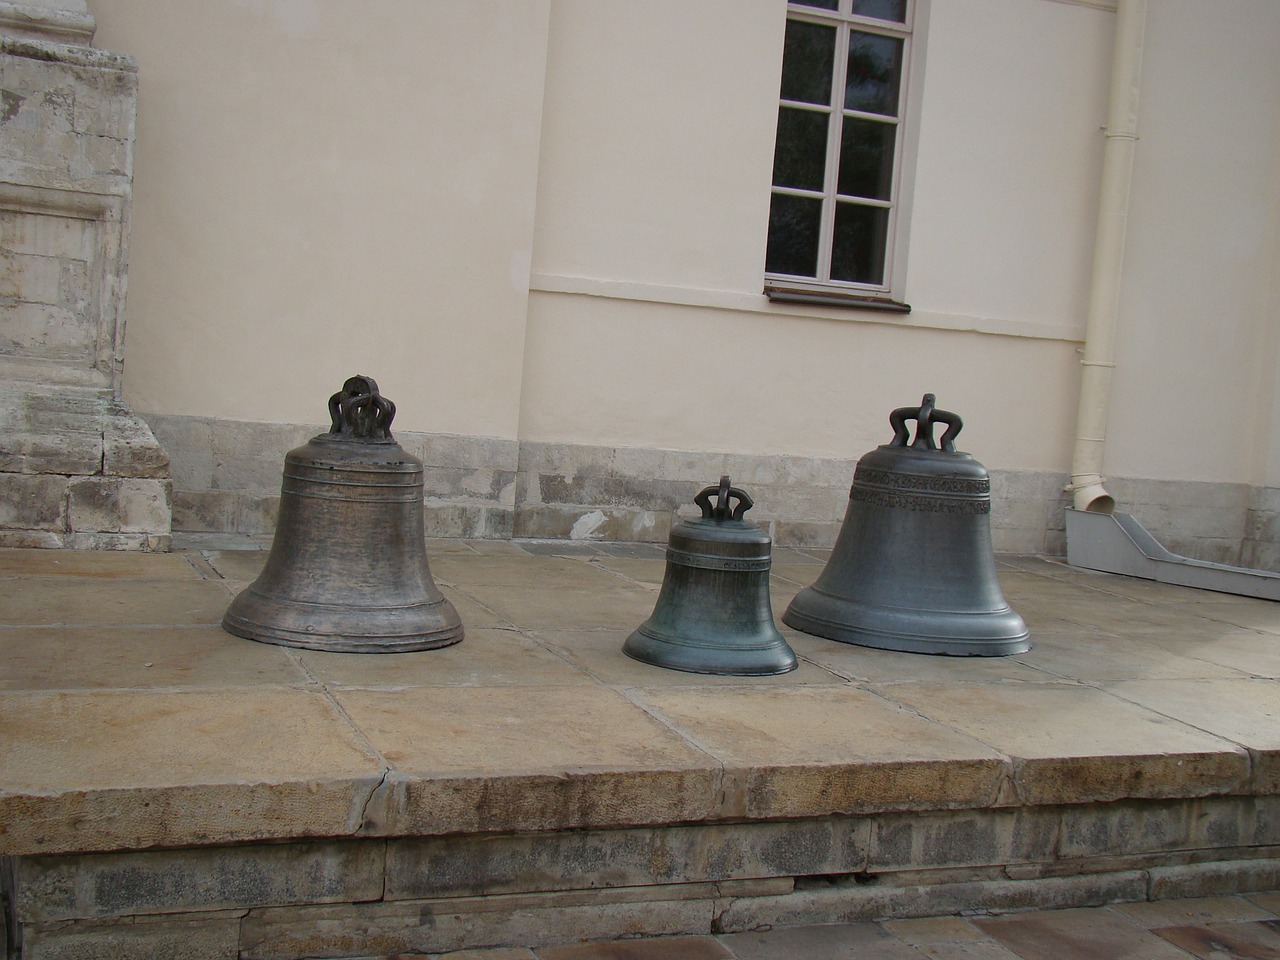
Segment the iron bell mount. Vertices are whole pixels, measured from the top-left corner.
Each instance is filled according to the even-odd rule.
[[[899,651],[954,655],[1001,656],[1029,650],[1027,626],[1004,599],[998,582],[990,533],[990,478],[985,468],[968,454],[956,451],[954,441],[964,424],[956,414],[936,409],[934,394],[926,394],[920,406],[896,408],[889,416],[894,438],[858,460],[846,514],[831,557],[817,581],[797,594],[782,617],[784,623],[804,632],[842,642]],[[934,439],[934,426],[940,423],[947,426],[939,443]],[[915,437],[908,443],[908,420],[916,423]]]
[[[752,499],[724,476],[718,485],[706,486],[694,499],[703,516],[678,523],[670,533],[663,583],[652,616],[626,639],[623,649],[628,656],[653,665],[691,673],[739,676],[759,676],[785,673],[796,668],[798,660],[774,624],[769,591],[772,539],[742,516],[754,505]]]
[[[223,628],[235,635],[263,642],[335,652],[382,653],[431,649],[462,641],[464,628],[455,609],[437,588],[431,575],[425,545],[422,462],[404,451],[389,432],[396,405],[381,395],[373,378],[356,375],[328,400],[332,429],[286,454],[278,519],[270,553],[261,575],[234,599],[223,620]]]

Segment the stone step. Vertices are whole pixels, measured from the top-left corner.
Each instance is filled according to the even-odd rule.
[[[0,849],[14,921],[34,956],[107,955],[124,936],[130,956],[161,956],[175,938],[210,943],[204,957],[366,956],[641,935],[699,935],[835,923],[1280,889],[1280,726],[1275,719],[1280,623],[1275,604],[1079,571],[1031,557],[1001,560],[1003,590],[1031,627],[1035,649],[1011,658],[938,658],[854,648],[783,630],[803,663],[784,677],[748,679],[675,674],[624,657],[621,642],[652,610],[664,567],[659,557],[532,545],[434,541],[430,549],[435,576],[467,625],[463,644],[415,654],[349,655],[292,649],[233,638],[217,626],[229,601],[261,568],[265,553],[209,550],[163,555],[0,550]],[[775,612],[821,570],[821,555],[776,557],[772,585]]]

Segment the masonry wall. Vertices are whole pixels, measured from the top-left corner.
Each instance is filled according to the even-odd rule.
[[[152,0],[94,0],[99,44],[137,56],[141,83],[125,394],[161,434],[186,437],[173,454],[178,529],[270,527],[270,484],[230,490],[245,458],[273,462],[308,424],[322,425],[324,399],[352,372],[373,374],[400,408],[396,426],[420,448],[443,446],[427,505],[437,532],[662,539],[674,506],[724,462],[766,489],[762,511],[781,538],[818,542],[838,525],[853,461],[888,438],[887,412],[930,391],[967,422],[959,444],[1020,491],[1005,503],[1002,549],[1060,550],[1062,487],[1070,466],[1114,21],[1107,4],[1020,0],[920,3],[919,70],[908,93],[916,118],[902,295],[910,315],[768,304],[761,289],[785,7],[771,0],[622,4],[553,0],[515,6],[485,2],[174,5]],[[1265,0],[1229,0],[1222,29],[1206,30],[1193,2],[1152,3],[1108,460],[1122,502],[1173,549],[1220,560],[1275,559],[1273,493],[1280,487],[1277,260],[1276,111],[1280,10]],[[241,437],[252,447],[193,445],[195,435]],[[494,451],[495,461],[475,464],[461,449]],[[609,483],[583,481],[604,460]]]

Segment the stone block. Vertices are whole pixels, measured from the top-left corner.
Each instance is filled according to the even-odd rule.
[[[168,535],[171,525],[171,485],[168,480],[103,477],[72,478],[68,485],[68,524],[74,533],[135,533]]]
[[[1246,541],[1242,548],[1241,559],[1241,564],[1248,567],[1276,572],[1280,572],[1280,543],[1270,542]]]
[[[271,534],[275,529],[280,497],[276,495],[255,496],[248,494],[242,494],[235,497],[235,515],[234,528],[235,532],[253,535]]]
[[[491,507],[485,509],[483,531],[478,535],[483,538],[496,539],[511,539],[514,535],[514,509],[507,507]]]
[[[423,473],[423,483],[426,496],[433,499],[463,498],[496,500],[501,490],[503,479],[493,470],[451,467],[425,466]]]
[[[1280,514],[1280,487],[1252,487],[1250,493],[1249,505],[1252,510],[1273,514]]]
[[[613,540],[651,542],[665,542],[670,532],[670,513],[628,508],[601,509],[582,506],[549,504],[517,506],[513,523],[516,537],[581,540]]]
[[[102,472],[109,476],[166,479],[170,476],[168,456],[144,421],[130,415],[111,414],[103,417],[103,451]]]
[[[1035,554],[1036,555],[1048,553],[1045,546],[1048,541],[1047,533],[1043,527],[1001,527],[993,525],[991,532],[993,552],[1000,553]]]
[[[425,466],[468,471],[516,470],[518,466],[519,446],[517,440],[492,437],[467,436],[396,431],[392,430],[395,438],[405,450],[422,461]]]
[[[613,448],[610,475],[616,478],[635,481],[642,480],[650,480],[660,477],[670,481],[660,470],[664,461],[664,450],[650,448],[619,447]],[[714,478],[703,481],[703,485],[718,480],[718,475]]]
[[[240,947],[242,960],[294,960],[298,957],[387,955],[405,952],[438,953],[474,947],[516,945],[531,947],[565,941],[567,931],[580,940],[672,935],[709,932],[716,892],[713,885],[679,885],[683,888],[651,888],[648,897],[638,901],[632,891],[609,891],[357,904],[352,906],[273,908],[251,911],[244,919]]]
[[[9,529],[64,532],[67,524],[67,502],[69,478],[55,474],[31,475],[0,473],[0,529]]]
[[[216,461],[234,461],[244,459],[254,459],[277,463],[277,474],[289,450],[307,443],[313,437],[328,430],[329,424],[319,422],[308,425],[215,419],[210,422],[211,430],[211,448]]]
[[[650,885],[856,872],[865,868],[869,823],[859,818],[755,824],[713,824],[642,829],[504,836],[469,836],[391,840],[387,850],[386,900]]]
[[[651,475],[674,481],[687,481],[698,484],[705,485],[717,482],[719,477],[726,472],[726,456],[722,454],[665,450],[660,452],[659,466]]]
[[[1139,797],[1154,799],[1236,793],[1243,786],[1250,768],[1248,754],[1237,745],[1133,704],[1096,689],[1075,684],[986,682],[966,684],[931,682],[881,687],[887,695],[954,730],[972,735],[1012,760],[1017,798],[1024,804],[1084,803]],[[1064,724],[1062,717],[1077,717],[1076,723]]]
[[[1244,893],[1275,890],[1280,887],[1280,859],[1262,858],[1231,861],[1225,861],[1152,868],[1150,873],[1150,899],[1155,900],[1226,896]]]
[[[82,476],[98,474],[101,470],[103,458],[103,447],[101,434],[69,433],[34,433],[30,434],[9,434],[0,441],[0,467],[9,472],[31,474],[59,474],[65,476]]]
[[[427,537],[442,538],[471,538],[482,537],[485,528],[486,514],[485,508],[476,504],[454,502],[429,498],[424,505],[424,526]]]
[[[873,876],[830,883],[821,881],[786,896],[743,898],[731,901],[716,918],[716,930],[723,933],[794,925],[867,922],[874,920],[953,915],[988,911],[1049,910],[1146,899],[1146,875],[1140,871],[1121,872],[1031,880],[984,880],[898,886],[888,877]]]
[[[775,544],[781,546],[830,548],[835,542],[841,528],[841,522],[825,522],[777,519],[772,525],[772,534]]]
[[[23,923],[71,919],[205,911],[279,905],[373,900],[381,897],[383,844],[379,841],[269,844],[140,852],[18,858],[16,864],[16,914]]]
[[[24,530],[8,530],[0,529],[0,547],[9,548],[25,548],[56,549],[67,545],[67,536],[60,532]]]
[[[139,693],[116,691],[11,692],[0,698],[0,722],[6,732],[0,763],[0,856],[225,844],[268,838],[351,836],[358,828],[370,796],[383,777],[383,765],[329,699],[303,688],[262,686]],[[100,613],[136,609],[131,622],[217,624],[232,592],[216,581],[48,581],[24,582],[25,594],[43,594],[24,601],[5,589],[8,622],[18,624],[36,601],[62,603],[65,622],[107,624]],[[116,750],[103,747],[112,735],[123,743]]]
[[[194,532],[229,532],[234,530],[240,497],[229,492],[208,490],[192,491],[178,489],[174,491],[172,525],[174,530]]]
[[[162,446],[174,456],[202,453],[211,457],[213,445],[213,429],[214,421],[209,418],[148,413],[142,416],[145,420]]]
[[[869,868],[872,872],[957,866],[1006,865],[1012,863],[1054,859],[1058,828],[1058,812],[1052,808],[1019,808],[1007,810],[974,810],[935,814],[886,815],[878,818],[873,832]]]
[[[571,480],[578,476],[598,477],[611,475],[614,469],[615,449],[610,447],[524,441],[519,445],[519,471],[528,471],[540,474],[559,475]]]
[[[790,458],[778,456],[735,454],[725,454],[723,458],[722,473],[728,474],[732,478],[734,485],[746,488],[757,486],[786,486],[793,480],[788,469]],[[707,483],[715,482],[715,477],[707,479]]]
[[[171,535],[165,534],[132,533],[105,533],[99,532],[85,533],[71,532],[64,536],[63,545],[69,549],[84,550],[164,552],[171,549],[172,539]]]
[[[704,688],[695,702],[675,688],[636,690],[632,698],[683,732],[724,765],[726,782],[719,812],[720,817],[793,818],[892,810],[967,809],[990,806],[1008,771],[1005,760],[990,749],[961,734],[902,709],[866,690],[825,686],[725,687]],[[778,763],[777,745],[787,744],[786,763]]]
[[[202,960],[225,960],[236,956],[241,921],[235,916],[217,916],[190,920],[141,918],[127,921],[38,925],[25,929],[22,951],[23,960]]]
[[[92,136],[80,139],[78,157],[83,159],[83,167],[73,163],[73,172],[80,178],[101,177],[127,177],[131,175],[132,150],[129,142],[106,136]]]
[[[75,132],[92,137],[106,137],[121,141],[132,141],[134,134],[137,81],[136,72],[122,71],[104,72],[98,84],[78,91],[72,112],[71,126]]]
[[[540,502],[548,504],[570,504],[601,508],[620,507],[632,507],[655,511],[659,510],[670,511],[691,501],[701,488],[698,484],[686,481],[674,481],[620,477],[577,477],[570,479],[555,474],[544,474],[539,477]]]
[[[253,495],[278,494],[281,488],[286,450],[277,456],[254,457],[231,452],[214,453],[209,487],[213,489]]]
[[[1223,848],[1280,843],[1280,798],[1225,797],[1186,801],[1129,803],[1063,807],[1059,855],[1064,858],[1130,855],[1178,850]]]

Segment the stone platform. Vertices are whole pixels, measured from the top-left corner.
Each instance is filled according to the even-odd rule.
[[[432,570],[468,629],[462,645],[423,653],[378,656],[313,653],[238,640],[217,627],[228,602],[261,568],[264,552],[198,548],[162,555],[35,550],[0,550],[0,851],[10,939],[22,938],[23,957],[352,957],[640,935],[722,933],[796,925],[1227,894],[1280,887],[1280,604],[1074,570],[1053,559],[1001,557],[1004,594],[1032,627],[1034,650],[1009,659],[956,659],[878,652],[784,631],[803,663],[784,677],[734,680],[674,673],[631,661],[620,652],[624,637],[651,613],[664,569],[660,546],[523,541],[431,541]],[[776,548],[773,575],[774,614],[818,574],[824,554]]]

